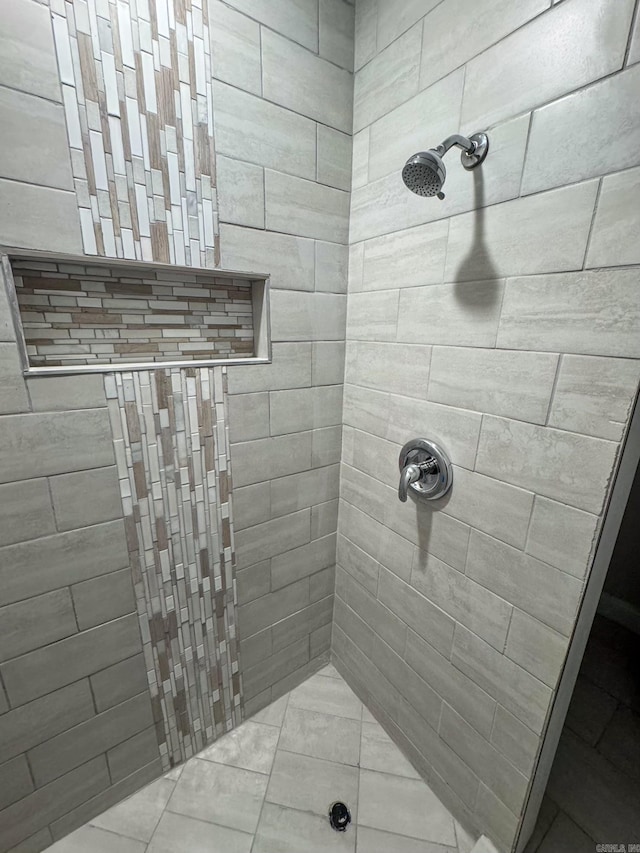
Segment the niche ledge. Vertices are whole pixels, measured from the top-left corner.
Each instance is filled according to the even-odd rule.
[[[163,367],[266,363],[271,361],[269,314],[269,275],[82,256],[57,255],[0,248],[0,267],[10,306],[25,374],[32,375],[107,372]]]

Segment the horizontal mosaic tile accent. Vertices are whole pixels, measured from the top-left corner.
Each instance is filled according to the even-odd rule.
[[[217,203],[215,179],[210,43],[206,0],[99,0],[50,0],[52,20],[77,199],[85,254],[211,267],[219,264]]]
[[[165,769],[185,760],[240,722],[243,713],[236,633],[236,600],[232,522],[232,487],[226,407],[226,373],[223,367],[209,368],[178,368],[104,374],[104,384],[113,434],[128,545],[157,734]]]
[[[247,280],[226,278],[210,274],[173,272],[149,269],[142,274],[135,268],[33,262],[14,259],[12,265],[17,296],[30,366],[53,366],[193,360],[250,357],[254,355],[254,339],[251,283]]]

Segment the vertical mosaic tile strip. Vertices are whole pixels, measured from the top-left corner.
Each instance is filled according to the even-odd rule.
[[[187,759],[241,720],[241,691],[236,634],[236,597],[233,573],[234,557],[231,517],[231,478],[226,410],[226,373],[224,368],[179,368],[105,374],[104,382],[115,447],[128,544],[157,733],[165,768]]]
[[[115,267],[13,259],[12,269],[30,366],[97,365],[101,364],[224,359],[250,357],[254,355],[252,292],[251,281],[218,276],[194,270],[192,274],[152,268],[142,273],[139,268]]]
[[[50,0],[57,56],[85,254],[211,267],[219,262],[217,242],[218,223],[215,178],[210,47],[206,0]]]

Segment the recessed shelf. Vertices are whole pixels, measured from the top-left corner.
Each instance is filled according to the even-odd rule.
[[[269,314],[269,275],[100,258],[54,255],[5,249],[0,256],[0,261],[26,374],[101,372],[182,365],[189,366],[269,362],[270,358]]]

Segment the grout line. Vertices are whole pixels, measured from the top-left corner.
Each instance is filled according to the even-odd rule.
[[[635,9],[634,13],[632,14],[631,21],[627,43],[622,64],[622,69],[629,67],[628,62],[636,28],[640,23],[640,4],[639,0],[636,0]]]
[[[582,269],[585,270],[595,226],[604,179],[604,177],[600,177],[598,184],[587,237],[583,259]]]

